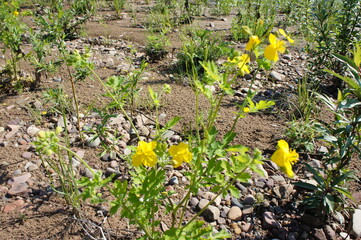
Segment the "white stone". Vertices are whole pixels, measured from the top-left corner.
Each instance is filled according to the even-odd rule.
[[[352,225],[353,235],[356,237],[361,237],[361,210],[359,209],[355,209],[355,212],[353,214],[352,221]]]
[[[27,130],[27,134],[31,137],[33,137],[41,130],[34,125],[30,125],[32,126],[29,126]]]

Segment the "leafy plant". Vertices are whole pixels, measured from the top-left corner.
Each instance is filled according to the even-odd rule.
[[[216,35],[214,35],[209,31],[201,29],[197,29],[191,30],[189,29],[187,33],[188,37],[185,38],[181,51],[177,54],[178,64],[179,69],[186,72],[186,73],[190,73],[194,70],[199,73],[203,72],[200,62],[205,61],[217,61],[220,57],[225,55],[229,52],[228,43],[222,41],[220,37]]]
[[[160,60],[164,58],[168,52],[166,49],[170,44],[168,39],[166,35],[162,34],[158,35],[151,35],[147,36],[147,42],[145,48],[146,53],[149,58],[151,61],[155,61]]]

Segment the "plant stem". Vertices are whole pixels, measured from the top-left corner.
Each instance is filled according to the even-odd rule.
[[[88,68],[93,74],[96,78],[101,84],[106,91],[112,98],[117,104],[126,118],[127,118],[136,134],[138,139],[140,139],[140,136],[133,122],[133,121],[126,112],[123,107],[123,106],[109,90],[102,80],[99,77],[95,72],[93,69],[88,66],[87,66]]]

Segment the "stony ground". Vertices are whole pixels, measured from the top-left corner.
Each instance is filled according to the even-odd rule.
[[[131,153],[128,146],[137,144],[131,133],[129,121],[121,114],[117,113],[109,122],[108,127],[114,133],[116,129],[123,137],[115,142],[108,142],[114,145],[115,154],[109,154],[99,157],[101,150],[101,140],[90,141],[93,137],[90,130],[95,129],[101,120],[99,115],[86,107],[90,105],[100,108],[109,101],[101,96],[104,92],[97,81],[89,79],[77,85],[77,92],[81,104],[82,114],[78,120],[75,115],[69,116],[69,126],[64,126],[62,118],[53,114],[40,117],[36,114],[49,109],[41,96],[46,88],[62,87],[71,95],[65,69],[45,79],[41,90],[37,92],[28,92],[14,96],[4,94],[0,96],[0,200],[1,207],[0,220],[1,226],[0,239],[88,239],[90,234],[100,239],[100,227],[105,233],[107,239],[133,239],[140,234],[134,227],[128,226],[127,221],[116,216],[106,218],[107,206],[100,208],[84,207],[83,219],[76,218],[66,208],[63,200],[49,186],[50,181],[46,174],[46,166],[43,165],[32,144],[39,130],[53,129],[58,126],[66,127],[71,134],[72,150],[85,159],[93,169],[100,170],[106,175],[115,173],[121,178],[127,176],[125,157]],[[296,178],[291,180],[284,176],[274,164],[268,160],[278,140],[284,137],[285,122],[293,109],[288,103],[295,97],[297,82],[304,73],[306,58],[301,47],[296,45],[284,55],[274,71],[269,73],[263,72],[258,75],[253,89],[258,90],[257,100],[277,100],[277,107],[275,112],[250,115],[240,121],[236,128],[237,136],[235,143],[261,149],[266,160],[262,168],[264,176],[254,175],[248,183],[237,182],[236,187],[242,192],[238,198],[227,196],[217,199],[202,215],[205,221],[214,226],[215,230],[225,229],[231,233],[233,239],[353,239],[360,238],[361,212],[361,187],[358,182],[351,185],[356,201],[345,206],[345,210],[325,220],[305,213],[300,203],[306,194],[304,190],[295,187],[292,182],[298,181],[313,182],[310,174],[305,171],[301,164],[295,165]],[[138,67],[144,56],[144,40],[147,33],[144,28],[133,28],[130,17],[125,13],[122,19],[100,21],[96,19],[86,24],[88,36],[67,43],[68,48],[83,50],[88,46],[94,54],[91,60],[95,64],[97,73],[103,78],[116,74],[124,74]],[[194,95],[189,86],[174,75],[171,70],[175,60],[175,54],[169,54],[165,59],[157,63],[151,63],[139,84],[146,89],[149,85],[157,89],[167,82],[172,88],[172,94],[162,98],[161,121],[166,121],[175,116],[183,116],[181,123],[167,133],[169,145],[182,141],[182,128],[194,122]],[[235,109],[235,104],[242,101],[249,87],[249,80],[241,78],[235,98],[226,99],[217,120],[217,128],[223,135],[230,127]],[[142,138],[149,141],[154,131],[154,113],[147,109],[147,101],[138,103],[143,111],[138,111],[134,117],[136,126]],[[169,169],[167,176],[167,190],[175,190],[179,195],[183,194],[182,188],[188,181],[181,169]],[[191,216],[208,203],[214,194],[204,187],[190,200],[187,217]],[[193,23],[211,30],[228,29],[230,24],[229,18],[219,19],[199,18]],[[322,160],[315,155],[301,154],[301,160],[321,169]],[[70,162],[76,169],[79,176],[92,177],[91,171],[86,171],[76,158]],[[76,125],[79,120],[83,129],[87,129],[85,145],[80,145]],[[176,52],[181,44],[176,31],[172,36]],[[165,217],[161,225],[163,230],[168,229],[169,222]],[[104,18],[112,19],[110,12],[104,12]],[[322,117],[326,119],[331,116],[324,111]],[[207,108],[206,100],[202,100],[203,107]],[[24,64],[24,71],[31,68]],[[147,100],[144,92],[143,99]]]

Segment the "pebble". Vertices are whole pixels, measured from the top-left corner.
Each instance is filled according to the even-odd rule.
[[[28,127],[26,133],[27,131],[27,134],[31,137],[33,137],[41,130],[34,125],[32,125]]]
[[[242,232],[249,232],[252,228],[253,227],[251,223],[243,222],[242,222],[238,225],[240,225]]]
[[[206,221],[211,222],[216,221],[218,220],[220,216],[220,212],[219,208],[211,205],[209,206],[208,206],[202,214],[202,215]]]
[[[31,189],[28,189],[28,184],[26,183],[18,183],[20,184],[12,185],[13,186],[9,189],[8,194],[11,195],[17,195],[23,193],[28,192],[30,191],[27,191]]]
[[[275,221],[275,217],[273,213],[268,211],[263,213],[262,219],[261,221],[263,229],[269,230],[272,229],[280,229],[282,227],[280,223],[276,220]]]
[[[275,71],[271,71],[269,75],[271,79],[275,80],[276,81],[282,81],[286,78],[285,77],[284,75],[279,73]]]
[[[254,208],[251,206],[245,206],[242,210],[243,215],[248,215],[252,213],[253,213]]]
[[[278,198],[283,199],[288,199],[292,193],[294,189],[294,185],[290,184],[284,184],[286,185],[278,186],[277,186],[273,188],[273,192],[277,195]]]
[[[328,240],[336,240],[336,234],[332,227],[330,225],[326,225],[323,230],[324,230],[324,232]]]
[[[316,238],[314,239],[321,240],[327,240],[326,236],[323,230],[324,229],[320,229],[316,228],[312,231],[312,235]]]
[[[353,214],[352,217],[352,234],[356,237],[361,237],[361,210],[359,209],[355,209]]]
[[[233,197],[231,200],[231,202],[232,206],[236,206],[242,209],[244,207],[243,204],[240,203],[238,199]]]
[[[243,204],[246,205],[251,205],[255,204],[256,200],[254,196],[250,194],[251,195],[247,195],[243,201]]]
[[[13,186],[11,185],[15,185],[27,182],[31,177],[32,175],[30,173],[26,173],[26,174],[20,176],[12,177],[12,178],[8,180],[7,184]]]
[[[110,167],[115,168],[117,168],[119,166],[117,161],[113,160],[110,162]]]
[[[178,177],[174,176],[175,177],[170,178],[168,182],[168,185],[178,185],[179,183]]]
[[[22,157],[26,159],[30,159],[32,157],[32,153],[30,152],[24,152],[22,155]]]
[[[37,170],[39,167],[35,164],[31,162],[30,162],[26,163],[26,164],[24,168],[28,171],[30,172],[33,171]]]
[[[348,233],[344,232],[340,232],[339,234],[342,239],[343,240],[350,240],[350,237]]]
[[[221,202],[222,198],[221,200],[221,196],[219,196],[216,198],[215,199],[216,195],[216,194],[212,192],[205,192],[202,197],[202,198],[206,199],[210,201],[214,199],[215,197],[214,205],[219,206]]]
[[[199,199],[195,197],[192,197],[189,202],[189,205],[193,208],[194,208],[198,205],[199,201]]]
[[[237,206],[233,206],[233,208],[232,206],[228,212],[227,217],[227,218],[233,221],[240,221],[242,218],[242,210]]]
[[[95,148],[99,146],[100,144],[100,139],[97,137],[93,140],[94,137],[88,137],[87,140],[87,146],[93,148]]]

